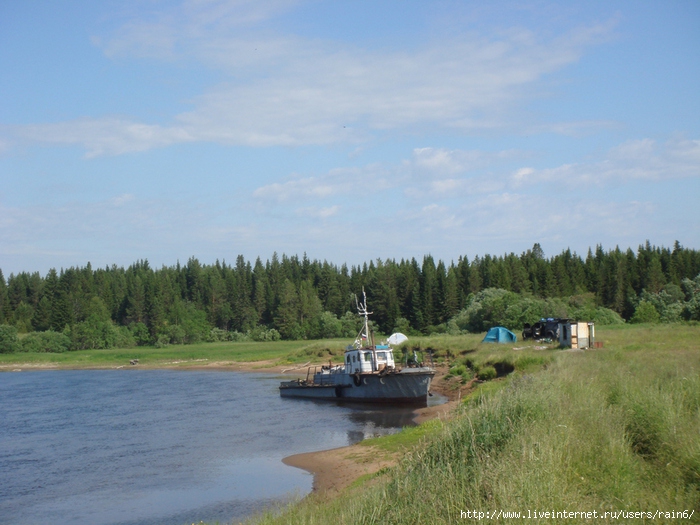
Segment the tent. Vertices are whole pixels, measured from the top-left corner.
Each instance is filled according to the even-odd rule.
[[[515,334],[507,329],[503,327],[497,326],[499,327],[494,327],[489,330],[486,335],[482,342],[508,343],[515,342],[517,339]]]
[[[403,342],[408,340],[408,337],[402,333],[398,332],[393,334],[388,338],[388,343],[394,345],[398,345],[402,343]]]

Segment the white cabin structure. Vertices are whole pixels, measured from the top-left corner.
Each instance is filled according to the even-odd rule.
[[[393,349],[387,345],[378,345],[373,348],[349,348],[345,353],[345,369],[347,374],[364,373],[378,372],[386,369],[391,370],[395,368]]]
[[[561,347],[577,349],[593,348],[595,340],[595,327],[593,322],[576,322],[572,321],[568,322],[560,323],[559,328],[559,342]]]

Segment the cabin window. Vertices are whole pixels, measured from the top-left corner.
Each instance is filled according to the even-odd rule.
[[[371,353],[367,352],[365,353],[364,354],[364,358],[365,362],[371,362]]]
[[[386,359],[386,352],[377,352],[377,359],[383,361],[387,360]]]
[[[352,358],[353,362],[357,361],[356,360],[356,357],[353,353]]]
[[[347,363],[350,364],[351,360],[351,358],[349,354],[347,357]]]

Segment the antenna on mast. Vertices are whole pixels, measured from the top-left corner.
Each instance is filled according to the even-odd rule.
[[[364,326],[356,343],[362,346],[362,340],[363,338],[367,340],[368,344],[374,344],[370,340],[370,335],[368,323],[368,319],[369,315],[373,313],[368,311],[367,306],[366,294],[363,286],[362,294],[363,292],[363,302],[361,303],[358,302],[357,296],[355,296],[357,310],[359,315],[364,317]]]

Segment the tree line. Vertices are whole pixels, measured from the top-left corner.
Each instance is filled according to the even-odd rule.
[[[568,249],[547,259],[539,244],[519,255],[461,257],[448,264],[427,254],[422,260],[378,260],[351,267],[307,258],[275,254],[264,263],[259,257],[253,264],[240,255],[232,265],[222,261],[206,266],[193,257],[185,264],[155,269],[144,259],[127,267],[93,268],[90,263],[81,268],[52,269],[45,275],[24,272],[4,278],[0,269],[0,323],[7,330],[31,334],[21,339],[31,350],[50,344],[68,348],[98,348],[250,338],[254,340],[353,337],[358,327],[354,295],[365,289],[374,324],[382,334],[394,331],[430,333],[460,329],[481,330],[484,323],[500,320],[494,313],[500,307],[502,320],[511,307],[510,328],[517,329],[543,315],[576,314],[600,317],[602,323],[626,320],[670,321],[700,319],[696,294],[700,285],[700,252],[674,244],[673,248],[656,247],[647,242],[635,251],[595,247],[583,258]]]

